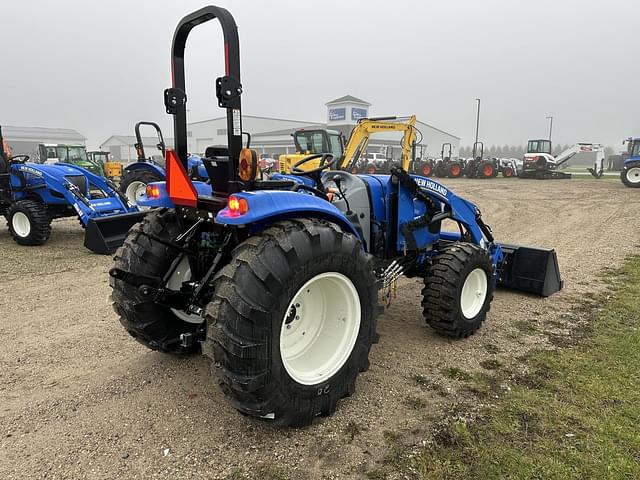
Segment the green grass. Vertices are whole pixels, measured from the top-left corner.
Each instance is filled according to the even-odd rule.
[[[594,310],[589,336],[578,341],[577,345],[556,351],[538,351],[527,357],[528,373],[519,377],[516,382],[510,381],[511,391],[505,392],[475,423],[453,422],[436,433],[434,444],[413,456],[405,455],[397,466],[406,477],[422,479],[640,479],[640,314],[640,256],[630,260],[617,278],[612,277],[614,294],[599,312]],[[480,394],[484,384],[489,391],[489,385],[478,377],[475,381]]]

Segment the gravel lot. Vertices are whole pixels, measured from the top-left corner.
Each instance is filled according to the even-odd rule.
[[[439,338],[424,325],[420,309],[420,285],[418,281],[401,279],[398,297],[379,322],[380,343],[372,348],[371,369],[359,377],[355,396],[342,401],[335,415],[303,430],[275,429],[265,423],[242,416],[226,403],[203,356],[179,359],[147,350],[125,334],[110,306],[107,272],[112,259],[91,254],[82,247],[83,231],[75,220],[55,221],[51,240],[41,248],[18,247],[10,238],[6,227],[0,227],[0,335],[4,340],[0,352],[0,479],[60,478],[225,478],[237,469],[249,472],[255,468],[285,472],[289,478],[359,478],[385,460],[391,438],[404,445],[417,446],[430,439],[434,423],[470,398],[462,382],[445,373],[453,366],[466,372],[485,371],[480,362],[493,358],[503,365],[512,363],[533,346],[550,345],[548,331],[563,335],[565,322],[576,322],[574,306],[602,288],[597,275],[607,268],[619,266],[625,255],[639,250],[640,191],[624,188],[619,181],[527,181],[501,178],[489,181],[451,180],[444,182],[456,192],[476,202],[499,240],[556,248],[566,289],[548,300],[498,290],[487,322],[475,336],[460,342]]]

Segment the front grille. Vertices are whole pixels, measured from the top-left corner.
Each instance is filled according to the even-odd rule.
[[[73,184],[79,189],[82,194],[86,196],[88,191],[88,181],[84,175],[68,175],[64,177],[69,181],[69,182]]]

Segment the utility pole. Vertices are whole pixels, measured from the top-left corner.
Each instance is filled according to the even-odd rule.
[[[546,119],[550,120],[549,131],[549,136],[548,138],[550,142],[552,138],[553,118],[555,117],[551,116],[547,116]]]
[[[476,98],[477,104],[476,128],[475,141],[473,148],[473,157],[476,158],[476,150],[478,141],[479,129],[480,108],[480,104],[481,102],[480,98]]]

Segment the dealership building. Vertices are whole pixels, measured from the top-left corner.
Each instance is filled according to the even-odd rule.
[[[325,123],[246,115],[242,115],[243,131],[251,133],[251,148],[256,149],[258,153],[276,158],[280,154],[296,152],[291,133],[300,128],[313,129],[329,129],[342,132],[347,138],[359,119],[369,117],[370,103],[350,95],[346,95],[326,103],[327,110]],[[188,124],[188,148],[190,152],[202,154],[209,145],[227,145],[227,130],[226,117],[219,117]],[[423,156],[438,157],[443,143],[451,143],[454,155],[458,153],[460,138],[419,120],[416,124],[418,131],[418,152],[422,151]],[[399,159],[401,152],[400,148],[401,132],[387,132],[373,134],[368,146],[368,153],[385,153],[395,159]]]

